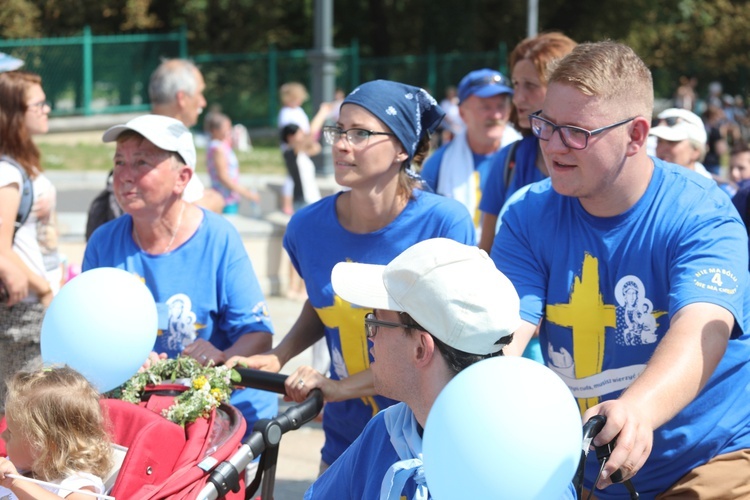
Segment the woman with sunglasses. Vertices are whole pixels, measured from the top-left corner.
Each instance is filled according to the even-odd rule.
[[[542,108],[547,88],[547,81],[550,71],[550,64],[568,54],[576,46],[576,42],[561,33],[551,32],[523,40],[515,47],[510,56],[510,64],[514,89],[513,101],[514,107],[510,120],[522,134],[523,139],[502,149],[495,157],[478,207],[482,212],[482,229],[479,247],[490,253],[494,239],[499,214],[507,199],[515,192],[526,185],[543,179],[548,176],[545,164],[539,148],[539,140],[531,133],[529,116]]]
[[[436,237],[450,238],[469,245],[475,244],[473,222],[460,202],[420,190],[420,180],[410,168],[413,163],[419,164],[429,151],[429,134],[435,130],[445,114],[431,95],[422,89],[390,81],[377,80],[361,85],[344,100],[336,126],[323,128],[324,139],[331,145],[336,182],[348,189],[303,208],[292,217],[284,237],[284,246],[307,286],[308,298],[296,323],[281,343],[264,355],[228,360],[229,366],[240,363],[250,367],[277,372],[292,358],[325,335],[332,360],[330,380],[309,367],[300,367],[286,379],[287,396],[297,401],[303,400],[312,388],[321,388],[326,400],[323,424],[326,439],[322,452],[321,472],[337,458],[360,433],[370,418],[382,409],[393,404],[393,400],[376,395],[369,366],[370,352],[363,325],[365,315],[369,310],[347,302],[334,294],[331,284],[331,271],[338,262],[386,264],[408,247],[420,241]]]
[[[0,256],[22,271],[28,281],[28,296],[11,306],[7,301],[0,303],[0,401],[5,398],[5,379],[40,354],[40,332],[44,311],[53,298],[53,289],[48,279],[44,256],[40,244],[46,235],[38,229],[54,210],[54,189],[42,172],[39,151],[32,139],[33,135],[46,133],[48,129],[48,115],[50,111],[39,75],[22,71],[0,72],[0,155],[4,155],[0,160]],[[28,212],[20,207],[27,202],[23,192],[33,191],[33,208]],[[19,214],[25,212],[26,220],[14,225]],[[31,179],[31,186],[25,181]]]

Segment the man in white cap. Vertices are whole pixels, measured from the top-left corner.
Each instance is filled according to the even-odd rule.
[[[656,155],[659,159],[685,167],[707,178],[712,179],[712,175],[701,163],[706,151],[707,133],[701,118],[689,110],[677,108],[670,108],[659,113],[657,117],[659,121],[656,127],[652,128],[649,134],[657,138]]]
[[[510,342],[514,330],[520,325],[519,298],[512,284],[496,267],[484,251],[447,239],[437,238],[422,241],[407,249],[385,266],[347,262],[338,263],[331,272],[334,292],[350,303],[363,307],[364,325],[374,359],[371,366],[375,388],[378,394],[403,401],[382,411],[372,419],[359,437],[306,492],[305,499],[351,498],[364,499],[393,498],[428,498],[421,465],[422,432],[429,412],[439,393],[459,371],[483,359],[500,355],[503,347]]]

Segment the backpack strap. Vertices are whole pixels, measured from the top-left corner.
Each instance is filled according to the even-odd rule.
[[[515,172],[516,154],[518,145],[521,141],[519,140],[511,143],[510,148],[506,157],[504,165],[504,183],[505,189],[507,190],[514,176]]]
[[[14,225],[14,235],[18,230],[27,220],[31,212],[33,205],[33,198],[34,198],[32,181],[22,166],[14,159],[6,155],[0,156],[0,161],[4,161],[18,169],[22,177],[22,185],[20,188],[21,198],[17,215]]]

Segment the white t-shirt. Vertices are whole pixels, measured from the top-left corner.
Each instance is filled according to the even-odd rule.
[[[306,135],[310,133],[310,122],[308,117],[303,108],[299,107],[294,108],[288,107],[283,107],[280,111],[278,117],[278,129],[280,130],[287,125],[294,124],[298,125]],[[287,151],[289,147],[286,143],[281,142],[281,148],[282,152]]]
[[[195,166],[191,167],[193,174],[184,191],[182,197],[183,200],[190,203],[194,203],[204,197],[205,189],[204,184],[198,176]]]
[[[310,204],[320,200],[321,196],[315,174],[315,165],[308,155],[302,153],[298,153],[297,158],[297,165],[302,186],[304,200],[306,204]]]
[[[182,199],[187,202],[192,203],[200,199],[204,196],[205,187],[195,171],[193,171],[193,175],[190,180],[183,192]]]
[[[280,129],[289,124],[297,124],[307,135],[310,131],[310,124],[309,119],[303,108],[299,107],[294,108],[284,107],[279,111],[278,122],[278,128]]]
[[[41,251],[38,243],[37,234],[37,217],[32,210],[24,224],[18,230],[15,235],[13,242],[13,249],[26,265],[32,271],[40,276],[46,276],[45,268]],[[18,169],[9,163],[4,161],[0,161],[0,187],[5,187],[14,184],[20,189],[23,182],[22,176]],[[23,302],[34,303],[38,301],[37,296],[30,290],[28,295]],[[15,220],[2,221],[3,224],[13,225]],[[36,203],[38,193],[34,192],[34,200]]]
[[[82,472],[78,472],[66,478],[51,482],[60,486],[59,488],[55,488],[48,486],[41,486],[46,490],[57,495],[62,498],[64,498],[71,494],[73,490],[78,490],[87,487],[93,487],[96,493],[104,494],[104,485],[101,478],[89,473]],[[0,487],[0,500],[17,500],[17,497],[8,489]]]

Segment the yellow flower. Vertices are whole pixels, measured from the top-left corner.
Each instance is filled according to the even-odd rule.
[[[202,375],[197,377],[193,380],[193,385],[194,389],[199,390],[204,387],[204,385],[208,383],[208,381],[206,377]]]
[[[223,399],[223,395],[221,390],[217,388],[213,388],[210,392],[213,397],[218,401],[220,401]]]

